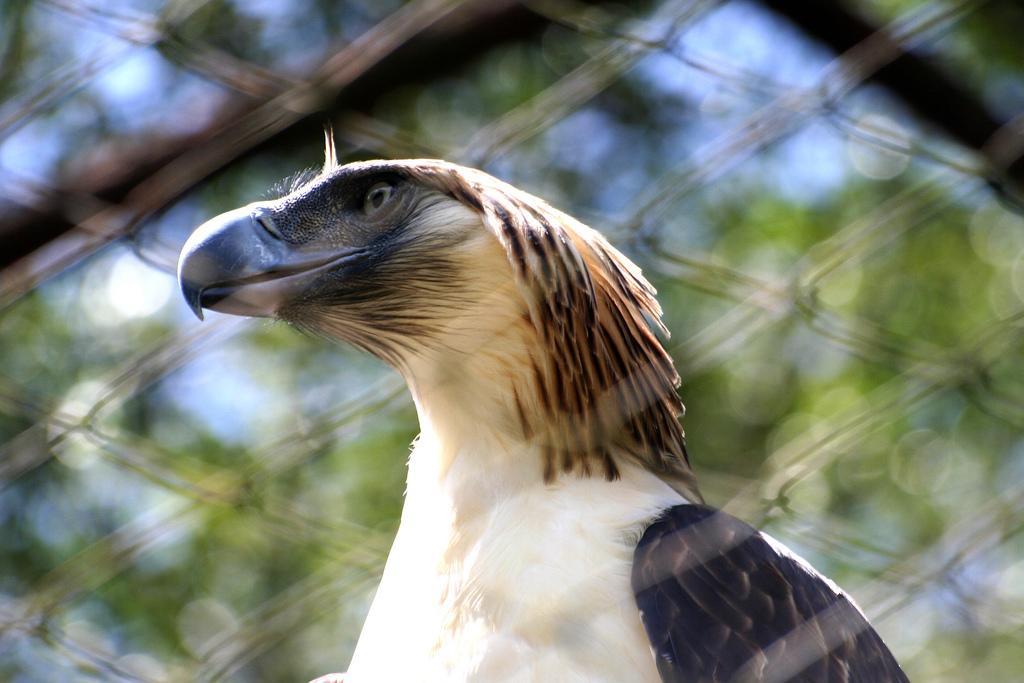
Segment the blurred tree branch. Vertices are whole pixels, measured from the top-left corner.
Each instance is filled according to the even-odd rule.
[[[1014,126],[1014,122],[1002,120],[988,109],[971,90],[949,73],[944,66],[911,51],[903,50],[901,56],[880,68],[871,76],[872,80],[887,87],[925,121],[931,122],[960,143],[979,152],[989,160],[995,173],[1006,175],[1002,178],[989,178],[990,184],[1001,194],[1019,197],[1024,190],[1024,151],[1019,145],[1008,154],[1006,148],[998,149],[1006,130]],[[761,4],[792,22],[804,33],[840,54],[880,35],[880,27],[846,7],[842,0],[822,0],[810,3],[799,0],[760,0]],[[975,11],[982,11],[984,2]]]
[[[50,274],[59,271],[114,238],[132,231],[144,218],[164,208],[233,161],[278,145],[298,144],[318,136],[327,111],[332,117],[367,111],[383,95],[410,84],[428,82],[455,71],[500,44],[532,39],[551,21],[511,0],[471,0],[462,3],[421,1],[405,7],[329,59],[302,84],[261,100],[232,92],[210,122],[197,130],[171,137],[154,131],[142,139],[111,141],[110,150],[61,180],[57,188],[30,188],[28,201],[5,207],[0,225],[0,265],[5,276],[0,288],[0,303],[6,304]],[[48,250],[54,253],[25,258],[64,236],[66,244]]]
[[[234,160],[279,145],[298,144],[318,134],[325,112],[337,117],[366,112],[380,97],[404,85],[427,82],[454,71],[500,44],[532,38],[553,20],[512,1],[469,0],[456,8],[450,3],[415,3],[406,14],[422,6],[422,16],[414,16],[392,46],[380,51],[361,39],[332,57],[307,82],[261,99],[232,92],[210,123],[185,135],[167,136],[154,131],[143,140],[111,142],[108,152],[63,179],[58,188],[34,188],[33,197],[20,205],[5,207],[0,236],[4,246],[0,259],[5,277],[0,289],[0,303],[7,303],[51,273],[64,268],[106,242],[131,231],[149,215],[164,208]],[[1012,186],[990,179],[1002,191],[1018,192],[1024,181],[1024,163],[1016,150],[997,149],[992,136],[1008,127],[969,91],[939,66],[906,50],[870,77],[889,88],[924,118],[938,125],[958,141],[985,154],[996,171],[1004,171]],[[801,30],[840,53],[879,35],[879,28],[834,0],[809,4],[793,0],[761,0],[763,5],[794,22]],[[85,234],[69,241],[32,263],[11,265],[72,232]]]

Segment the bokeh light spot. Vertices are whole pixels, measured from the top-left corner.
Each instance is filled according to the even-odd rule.
[[[879,114],[869,114],[860,118],[855,125],[855,131],[848,140],[847,151],[854,168],[863,175],[873,179],[882,180],[894,178],[905,170],[909,164],[910,139],[907,130],[890,117]]]

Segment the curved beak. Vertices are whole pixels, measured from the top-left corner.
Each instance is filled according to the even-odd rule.
[[[272,316],[288,301],[302,290],[315,276],[336,265],[359,256],[362,252],[357,249],[325,249],[315,246],[296,246],[285,241],[273,227],[272,220],[263,208],[249,206],[224,213],[206,222],[191,235],[183,247],[178,264],[178,279],[185,301],[199,319],[203,319],[203,308],[237,315],[267,317]]]

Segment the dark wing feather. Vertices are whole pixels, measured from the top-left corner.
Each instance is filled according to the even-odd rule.
[[[701,505],[680,505],[669,510],[646,530],[635,552],[632,579],[635,596],[663,681],[677,683],[761,682],[838,683],[884,683],[909,681],[886,646],[852,601],[806,564],[781,551],[752,527],[723,512]]]

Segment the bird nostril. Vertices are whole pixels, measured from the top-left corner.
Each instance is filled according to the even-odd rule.
[[[259,212],[252,217],[270,236],[277,240],[284,240],[283,236],[277,228],[272,216],[269,213]]]

